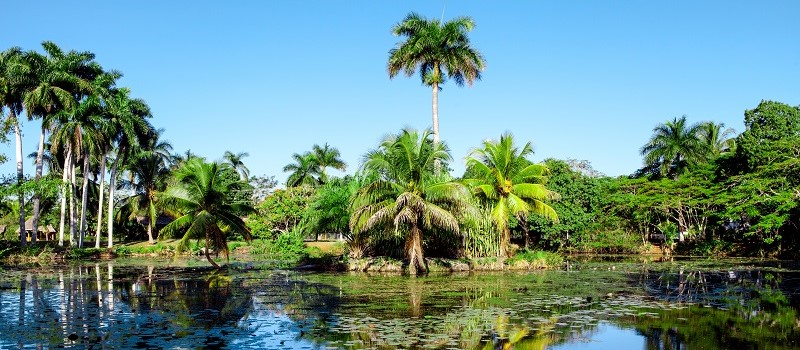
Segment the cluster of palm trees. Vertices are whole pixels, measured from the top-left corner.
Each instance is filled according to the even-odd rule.
[[[82,246],[87,226],[87,210],[90,178],[103,185],[107,160],[112,159],[109,198],[114,196],[115,182],[124,163],[145,149],[149,139],[157,138],[157,134],[147,120],[151,115],[145,101],[131,97],[129,89],[115,85],[121,76],[120,72],[104,70],[91,52],[65,51],[52,42],[43,42],[44,54],[13,47],[0,53],[0,100],[7,111],[6,124],[13,128],[16,139],[17,180],[20,184],[24,181],[20,119],[24,112],[28,120],[41,120],[41,129],[35,163],[36,167],[35,180],[42,180],[45,160],[49,163],[50,177],[60,172],[64,184],[61,188],[61,213],[59,225],[59,244],[64,245],[64,225],[69,222],[68,238],[71,245]],[[34,193],[32,199],[33,243],[37,238],[39,225],[41,197],[39,193]],[[21,186],[18,195],[21,245],[26,243],[24,193]],[[107,215],[109,244],[113,241],[112,215],[114,207],[113,201],[109,199]],[[98,232],[103,213],[103,199],[106,195],[101,193],[97,210]],[[80,209],[77,208],[76,197],[80,193]],[[99,232],[94,245],[99,246]],[[80,191],[76,184],[81,179]]]
[[[676,178],[692,166],[708,161],[724,153],[735,151],[735,129],[725,127],[724,123],[715,123],[710,121],[692,124],[688,124],[686,116],[682,116],[656,126],[650,139],[640,150],[647,168],[660,175],[672,178]]]
[[[322,146],[315,144],[310,151],[302,154],[296,153],[292,155],[294,162],[286,165],[283,169],[284,172],[290,172],[286,185],[289,187],[294,187],[302,185],[309,185],[313,186],[325,184],[329,181],[328,177],[327,168],[333,168],[342,171],[346,170],[346,164],[341,158],[340,152],[337,148],[329,146],[327,143]]]

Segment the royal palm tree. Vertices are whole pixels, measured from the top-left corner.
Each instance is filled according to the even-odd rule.
[[[316,157],[311,153],[300,154],[296,153],[291,156],[295,162],[287,165],[283,168],[283,172],[291,172],[287,180],[287,187],[294,187],[304,185],[314,186],[320,183],[319,177],[321,173],[321,170],[316,160]]]
[[[394,227],[395,232],[406,234],[405,252],[411,274],[427,270],[423,253],[423,230],[427,231],[441,229],[458,233],[459,227],[456,216],[468,208],[469,191],[465,186],[448,178],[446,174],[435,171],[438,163],[445,163],[451,160],[448,149],[444,143],[434,143],[429,129],[422,133],[412,130],[404,130],[398,135],[390,136],[382,142],[379,148],[366,154],[363,168],[365,172],[375,174],[377,179],[359,189],[352,203],[352,213],[349,225],[354,233],[361,233],[373,229],[384,229],[388,227]]]
[[[23,99],[24,93],[30,84],[30,67],[24,58],[22,50],[17,47],[12,47],[0,53],[0,105],[8,109],[7,123],[12,127],[15,135],[17,182],[19,188],[17,195],[19,211],[20,239],[20,246],[26,246],[26,240],[24,202],[24,193],[21,185],[24,180],[22,140],[22,136],[18,116],[22,113],[23,107]]]
[[[205,257],[216,269],[220,266],[210,257],[210,250],[223,253],[228,258],[227,235],[236,233],[241,234],[248,242],[251,238],[249,229],[239,215],[253,212],[255,210],[244,202],[231,202],[230,194],[238,191],[247,183],[240,181],[230,181],[225,172],[230,170],[227,164],[210,163],[200,158],[193,158],[188,160],[174,172],[174,182],[162,195],[163,206],[181,214],[177,219],[163,228],[161,236],[165,238],[174,237],[183,231],[183,236],[177,247],[177,251],[188,250],[190,239],[205,240]]]
[[[546,200],[554,200],[558,198],[558,194],[545,187],[548,170],[543,164],[535,164],[526,158],[534,152],[532,146],[529,141],[521,149],[514,145],[513,135],[509,134],[503,134],[498,141],[484,141],[483,147],[473,151],[467,160],[468,173],[473,174],[472,178],[464,180],[472,189],[476,196],[492,206],[490,216],[493,223],[501,233],[500,251],[504,256],[508,256],[510,239],[509,217],[514,216],[524,222],[528,215],[535,214],[556,221],[559,219],[554,209],[545,203]]]
[[[402,21],[394,25],[392,31],[394,35],[406,37],[405,41],[399,42],[396,47],[390,50],[387,68],[390,79],[403,72],[409,77],[419,71],[423,84],[432,88],[432,103],[433,137],[434,143],[439,143],[438,100],[438,95],[441,84],[445,82],[446,77],[453,80],[459,87],[465,84],[472,85],[474,81],[480,79],[481,73],[485,66],[485,61],[481,53],[470,46],[470,41],[467,33],[473,29],[475,25],[473,20],[468,17],[459,17],[444,23],[436,19],[430,20],[412,12]]]
[[[732,128],[725,128],[725,123],[720,123],[718,124],[711,121],[701,123],[698,133],[699,137],[705,148],[707,153],[707,158],[712,158],[726,152],[734,151],[735,146],[735,137],[736,131]]]
[[[249,175],[249,170],[243,163],[242,159],[250,155],[246,152],[234,153],[230,151],[226,151],[223,156],[225,162],[231,166],[239,175],[242,181],[248,181]]]
[[[647,143],[639,150],[644,157],[645,165],[660,169],[661,175],[676,178],[690,166],[700,162],[705,158],[705,147],[699,135],[700,124],[687,125],[686,115],[658,125],[653,129],[653,135]]]
[[[346,170],[346,165],[341,158],[341,155],[338,149],[334,147],[330,147],[326,142],[322,147],[316,144],[313,146],[312,153],[314,156],[315,161],[320,170],[319,179],[321,183],[327,183],[328,181],[327,173],[326,169],[329,167],[342,171]]]

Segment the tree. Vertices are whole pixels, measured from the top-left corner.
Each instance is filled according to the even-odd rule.
[[[438,144],[440,137],[438,115],[438,95],[440,87],[445,81],[445,76],[461,87],[465,83],[471,86],[474,81],[481,79],[481,72],[485,66],[485,61],[481,53],[470,46],[470,41],[467,33],[473,29],[475,25],[473,20],[468,17],[459,17],[444,23],[436,19],[430,20],[412,12],[402,21],[394,25],[391,32],[396,36],[404,36],[406,40],[398,43],[389,53],[387,68],[390,79],[403,72],[409,77],[418,71],[421,77],[423,84],[432,88],[433,141]]]
[[[346,165],[342,159],[339,150],[334,147],[330,147],[327,143],[320,147],[319,145],[315,144],[312,151],[316,165],[319,169],[319,182],[324,184],[328,182],[328,178],[326,169],[329,167],[342,171],[346,170]]]
[[[400,134],[387,137],[378,148],[366,154],[363,171],[377,175],[375,179],[359,189],[352,202],[352,213],[349,224],[353,233],[361,233],[374,229],[383,229],[393,226],[395,234],[406,234],[405,252],[411,274],[427,270],[423,253],[423,230],[430,233],[436,228],[458,233],[459,227],[456,217],[469,208],[468,199],[470,195],[466,187],[435,170],[437,163],[444,163],[452,160],[445,143],[433,143],[431,131],[427,130],[420,134],[414,130],[405,129]]]
[[[713,158],[718,156],[723,153],[729,152],[735,150],[735,138],[731,137],[737,132],[731,128],[725,128],[725,123],[715,123],[711,121],[701,123],[697,133],[706,151],[706,158]]]
[[[509,218],[513,216],[524,222],[528,215],[532,213],[556,221],[558,217],[554,209],[543,201],[559,199],[559,195],[545,187],[547,181],[548,169],[542,164],[533,164],[526,157],[534,152],[530,141],[520,148],[515,147],[512,134],[503,134],[498,141],[485,141],[482,148],[474,150],[467,160],[468,173],[473,174],[474,178],[464,180],[473,190],[474,194],[492,205],[491,216],[492,221],[502,234],[500,252],[508,257],[510,238]]]
[[[650,139],[640,150],[646,165],[658,168],[661,175],[676,178],[690,166],[705,160],[705,150],[704,145],[699,135],[700,124],[687,125],[686,115],[658,125],[653,129],[653,135]]]
[[[253,211],[252,207],[242,202],[230,202],[226,193],[235,192],[245,183],[240,181],[225,181],[224,173],[228,168],[227,164],[209,163],[199,158],[194,158],[188,160],[174,172],[174,182],[162,195],[163,205],[179,213],[179,217],[162,230],[164,237],[174,237],[180,232],[185,232],[177,248],[178,252],[188,248],[190,239],[205,240],[205,255],[207,259],[215,268],[219,268],[210,255],[211,248],[216,252],[223,252],[228,258],[227,235],[235,233],[242,234],[247,241],[251,239],[250,232],[244,222],[236,213],[248,213]]]
[[[242,181],[248,181],[249,175],[249,170],[244,164],[242,160],[245,157],[249,156],[249,153],[246,152],[234,153],[230,151],[226,151],[223,157],[226,162],[238,173]]]
[[[745,118],[744,122],[746,129],[737,139],[737,157],[741,159],[749,169],[753,170],[760,166],[782,162],[793,156],[797,157],[800,152],[797,145],[800,144],[800,107],[794,107],[783,103],[770,101],[761,101],[756,108],[745,111]]]
[[[321,170],[316,160],[315,156],[311,153],[306,153],[302,155],[296,153],[292,155],[292,157],[296,163],[286,165],[283,169],[284,172],[292,172],[287,179],[287,187],[294,187],[304,185],[309,185],[314,186],[320,183],[319,177],[321,173]]]
[[[159,192],[165,190],[170,174],[169,163],[165,160],[164,155],[153,150],[157,145],[161,144],[156,137],[149,142],[151,142],[151,146],[135,155],[130,164],[128,170],[133,176],[133,181],[125,185],[132,188],[135,194],[123,201],[123,205],[128,207],[126,211],[131,213],[129,219],[133,219],[137,216],[144,216],[147,221],[147,226],[148,242],[152,244],[154,240],[153,230],[162,209],[157,205]],[[171,146],[167,143],[161,147]]]

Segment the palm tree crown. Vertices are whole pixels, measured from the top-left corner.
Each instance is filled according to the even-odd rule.
[[[446,144],[432,142],[431,132],[427,130],[421,134],[413,130],[403,130],[400,134],[387,137],[377,149],[365,154],[364,172],[375,174],[376,180],[359,189],[352,203],[353,211],[350,221],[351,230],[356,233],[361,233],[374,228],[394,227],[395,233],[406,233],[405,251],[409,262],[409,270],[413,275],[419,270],[426,271],[422,248],[423,230],[442,229],[459,233],[458,221],[455,216],[468,208],[469,191],[463,185],[448,178],[446,174],[435,171],[437,163],[444,163],[451,160]]]
[[[320,183],[320,179],[318,178],[322,173],[318,163],[317,163],[315,155],[311,153],[300,154],[296,153],[291,156],[295,162],[287,165],[283,168],[283,172],[291,172],[287,180],[287,187],[294,187],[304,185],[314,186]]]
[[[528,141],[521,149],[515,147],[512,134],[506,134],[501,136],[499,141],[485,141],[482,148],[474,150],[467,160],[468,173],[472,174],[472,178],[464,180],[477,196],[493,206],[490,215],[492,221],[501,233],[501,254],[508,254],[508,246],[510,239],[509,219],[512,215],[524,220],[531,213],[542,216],[555,221],[559,220],[555,210],[543,201],[548,200],[554,200],[559,198],[558,194],[546,188],[548,169],[542,164],[535,164],[528,160],[527,156],[533,153],[532,145]]]
[[[473,29],[475,25],[473,20],[468,17],[459,17],[444,23],[436,19],[430,20],[412,12],[402,21],[392,28],[393,35],[406,37],[405,41],[399,42],[396,47],[390,50],[387,69],[390,79],[403,72],[409,77],[418,71],[424,85],[432,87],[433,101],[433,142],[438,144],[439,138],[438,111],[438,97],[439,85],[445,82],[445,77],[452,79],[461,87],[464,83],[470,85],[481,78],[481,72],[485,66],[485,61],[481,53],[470,46],[470,41],[467,33]]]
[[[226,151],[223,156],[225,162],[231,166],[239,175],[241,180],[247,181],[249,177],[249,169],[245,165],[242,159],[250,155],[246,152],[234,153],[230,151]]]
[[[687,125],[686,115],[658,125],[653,129],[653,137],[641,148],[640,152],[644,157],[645,163],[649,166],[658,168],[662,175],[675,178],[689,167],[705,159],[705,147],[699,135],[700,124]]]
[[[698,128],[699,137],[706,149],[708,156],[712,157],[720,155],[720,154],[733,151],[736,145],[734,135],[735,137],[736,131],[732,128],[725,128],[725,123],[716,123],[709,121],[701,124],[699,130]]]
[[[327,183],[328,181],[327,173],[326,169],[329,167],[342,171],[346,170],[346,163],[341,159],[341,155],[338,149],[334,147],[330,147],[326,142],[324,146],[314,145],[312,151],[316,164],[320,170],[320,183]]]

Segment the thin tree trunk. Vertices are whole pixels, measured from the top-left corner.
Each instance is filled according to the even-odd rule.
[[[64,162],[63,170],[62,174],[61,197],[60,217],[59,228],[59,246],[64,246],[64,227],[66,203],[68,193],[67,188],[69,183],[69,179],[71,158],[72,157],[71,148],[67,147],[67,153]]]
[[[124,152],[124,147],[120,147],[118,151],[111,170],[110,176],[109,193],[109,197],[107,217],[107,228],[108,242],[107,244],[108,248],[113,247],[113,225],[114,203],[114,193],[116,188],[117,172],[120,161]],[[98,223],[99,226],[99,220]]]
[[[221,267],[216,263],[214,262],[210,255],[209,248],[209,242],[211,241],[208,232],[206,232],[206,238],[204,250],[205,250],[205,255],[207,259],[212,265],[215,269],[219,269]]]
[[[77,242],[75,241],[76,237],[76,227],[75,208],[76,204],[75,203],[76,185],[75,162],[71,162],[70,167],[70,184],[69,209],[70,231],[70,245],[75,246]]]
[[[43,169],[43,162],[44,142],[46,134],[46,130],[43,126],[41,129],[36,160],[36,168],[35,179],[37,182],[41,180]],[[32,243],[36,243],[38,234],[38,230],[40,213],[40,195],[38,191],[35,190],[33,200],[33,217],[32,222],[33,226],[32,237]]]
[[[153,244],[154,242],[152,231],[153,226],[153,222],[152,217],[151,218],[148,214],[148,224],[147,228],[148,238],[148,242],[149,244]]]
[[[409,234],[409,237],[406,244],[406,250],[409,261],[409,274],[414,275],[426,272],[427,270],[424,259],[421,242],[422,238],[421,233],[417,225],[413,225]]]
[[[12,119],[14,128],[16,148],[16,160],[17,180],[18,190],[17,192],[19,209],[20,241],[20,245],[24,247],[27,242],[27,234],[25,228],[25,222],[24,193],[22,187],[24,180],[23,166],[22,149],[22,137],[20,127],[16,114],[12,108],[9,119]]]
[[[438,96],[439,88],[438,83],[432,83],[432,106],[433,138],[434,144],[438,144],[440,140],[439,128],[438,107]]]
[[[99,181],[100,182],[99,195],[99,201],[97,215],[96,240],[95,244],[95,248],[100,248],[100,244],[102,216],[103,209],[104,191],[104,181],[106,165],[106,156],[108,152],[107,151],[103,153],[101,159]]]
[[[83,242],[85,237],[86,225],[86,215],[88,196],[89,169],[90,163],[90,156],[88,150],[84,152],[84,160],[82,172],[83,176],[82,193],[81,202],[80,225],[79,247],[83,249]]]
[[[502,230],[500,244],[500,251],[501,257],[507,258],[508,256],[508,249],[510,238],[510,228],[509,228],[506,223],[506,227]]]

